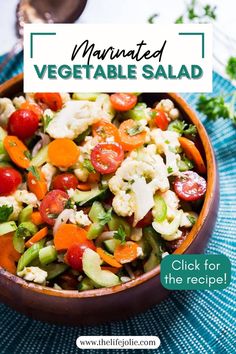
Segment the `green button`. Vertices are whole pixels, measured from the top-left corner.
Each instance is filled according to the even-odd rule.
[[[212,255],[196,254],[194,255],[169,255],[164,258],[161,263],[161,282],[164,287],[170,290],[220,290],[225,288],[230,284],[231,278],[231,264],[229,258],[224,255]]]

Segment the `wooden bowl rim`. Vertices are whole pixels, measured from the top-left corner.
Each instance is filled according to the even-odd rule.
[[[216,188],[216,182],[217,174],[215,157],[210,140],[204,127],[197,115],[190,107],[184,99],[175,93],[167,93],[168,96],[175,101],[181,109],[197,127],[200,138],[206,155],[207,171],[207,189],[205,199],[198,219],[185,240],[181,245],[173,254],[182,254],[186,252],[197,236],[200,230],[205,222],[214,199],[214,192]],[[147,273],[145,273],[133,280],[110,288],[105,288],[90,290],[82,292],[79,292],[75,290],[58,290],[32,283],[29,283],[17,276],[12,274],[0,267],[0,275],[3,275],[7,279],[26,289],[46,295],[67,298],[89,298],[110,295],[133,288],[134,287],[140,285],[145,282],[160,274],[160,265]],[[7,90],[14,85],[20,83],[23,79],[23,74],[19,74],[1,85],[0,86],[0,93]]]

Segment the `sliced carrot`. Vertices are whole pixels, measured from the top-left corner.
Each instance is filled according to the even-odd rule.
[[[112,266],[113,267],[117,268],[121,268],[123,266],[114,258],[115,257],[111,255],[104,251],[102,248],[98,247],[96,250],[96,251],[104,262]]]
[[[51,142],[48,146],[48,158],[51,163],[55,166],[64,168],[68,168],[70,167],[77,162],[79,155],[79,149],[77,145],[71,140],[67,138],[59,138]]]
[[[206,167],[202,157],[199,151],[195,145],[194,142],[184,137],[180,137],[179,140],[180,143],[182,148],[183,148],[184,152],[189,159],[193,161],[195,165],[198,172],[202,174],[205,174],[206,172]]]
[[[115,274],[117,274],[119,272],[119,268],[112,267],[106,266],[102,266],[101,268],[102,270],[106,270],[111,272]]]
[[[7,270],[8,271],[13,274],[16,274],[16,266],[15,261],[16,263],[19,259],[21,255],[14,249],[13,242],[13,233],[10,233],[0,237],[0,266]]]
[[[22,141],[17,138],[16,136],[12,136],[8,135],[9,136],[6,136],[3,142],[4,146],[10,157],[13,162],[18,166],[22,168],[28,168],[30,164],[29,153],[29,151]]]
[[[38,117],[40,119],[43,113],[42,109],[35,103],[30,103],[26,101],[21,104],[20,109],[27,109],[33,111]]]
[[[31,221],[36,225],[40,225],[44,222],[41,215],[39,211],[36,211],[32,213],[31,216]]]
[[[122,244],[117,246],[115,249],[114,256],[115,259],[122,264],[131,262],[137,258],[138,256],[138,245],[130,240],[123,245]]]
[[[94,184],[92,183],[98,183],[100,180],[100,174],[97,172],[91,172],[88,177],[88,181],[87,179],[88,183]]]
[[[87,191],[91,190],[91,185],[88,183],[79,183],[77,186],[78,189],[82,191]]]
[[[102,120],[92,125],[92,134],[93,136],[98,138],[99,142],[106,142],[108,138],[112,138],[114,142],[120,143],[120,136],[119,131],[115,125],[109,122]]]
[[[41,229],[26,242],[25,245],[27,248],[31,247],[31,246],[42,239],[47,236],[48,232],[48,228],[46,227],[45,227]]]
[[[38,200],[42,200],[46,194],[47,192],[47,185],[45,177],[43,173],[36,167],[34,167],[36,173],[34,174],[30,171],[27,176],[27,183],[29,190],[37,196]]]
[[[121,144],[124,150],[126,151],[130,151],[137,148],[141,146],[145,143],[146,137],[146,131],[140,131],[139,128],[139,123],[131,119],[123,121],[119,127],[119,131],[121,140]]]
[[[54,236],[54,244],[57,251],[66,250],[73,244],[76,243],[82,243],[86,241],[87,239],[87,233],[84,229],[77,226],[78,225],[70,224],[62,224],[58,229]]]

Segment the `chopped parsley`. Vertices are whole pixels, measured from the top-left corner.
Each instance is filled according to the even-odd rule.
[[[13,206],[3,205],[0,208],[0,222],[4,222],[8,221],[9,216],[12,214],[13,210]]]
[[[179,169],[181,172],[189,170],[193,168],[194,166],[193,162],[190,160],[184,155],[183,156],[181,160],[177,162]]]
[[[31,159],[31,155],[29,151],[27,149],[26,151],[25,149],[24,154],[27,159]]]
[[[116,239],[122,242],[120,243],[123,244],[126,242],[126,236],[127,236],[123,226],[121,225],[120,224],[117,231],[115,231],[114,235],[114,239]]]
[[[18,145],[13,141],[9,141],[9,143],[10,147],[14,147]]]
[[[168,174],[174,173],[173,172],[173,168],[169,166],[167,169]]]
[[[106,212],[102,213],[99,215],[98,216],[99,223],[102,225],[106,225],[111,219],[112,208],[111,208]]]
[[[65,209],[74,209],[75,202],[70,198],[69,198],[66,203],[65,205]]]
[[[43,126],[44,132],[45,132],[49,125],[53,119],[53,118],[46,114],[47,115],[43,116]]]
[[[21,227],[21,225],[19,226],[18,227],[16,231],[16,237],[21,238],[27,238],[31,236],[32,236],[32,234],[30,230],[26,227],[22,225]]]
[[[155,13],[148,18],[148,23],[152,24],[155,23],[155,19],[160,15],[156,13]]]
[[[51,219],[56,219],[57,218],[59,214],[52,213],[48,213],[50,214],[47,214],[47,217]]]
[[[88,172],[92,173],[96,171],[95,170],[90,160],[89,159],[85,159],[83,163],[83,167],[88,170]]]
[[[143,126],[139,124],[137,124],[132,127],[126,130],[126,131],[129,136],[133,136],[137,135],[143,131]]]
[[[174,131],[180,134],[181,135],[187,135],[196,136],[197,132],[196,126],[192,124],[188,124],[183,121],[179,120],[175,120],[169,124],[168,130]]]
[[[191,215],[188,215],[187,217],[192,225],[194,225],[196,222],[196,218]]]
[[[39,181],[40,180],[40,176],[38,168],[34,166],[31,166],[27,168],[27,171],[31,172],[32,174],[36,179],[37,180]]]
[[[209,120],[213,120],[214,121],[220,118],[227,119],[231,119],[234,124],[236,124],[235,102],[236,98],[236,92],[232,91],[231,93],[227,95],[230,100],[230,98],[232,99],[228,102],[224,101],[226,96],[221,95],[219,96],[208,97],[205,95],[200,95],[198,99],[197,106],[197,110],[205,115]]]
[[[196,0],[191,0],[191,2],[190,3],[186,5],[186,8],[183,14],[180,15],[175,21],[176,24],[182,24],[186,22],[202,23],[206,23],[209,21],[216,20],[217,17],[216,12],[217,7],[216,6],[212,6],[209,4],[203,5],[200,1]]]

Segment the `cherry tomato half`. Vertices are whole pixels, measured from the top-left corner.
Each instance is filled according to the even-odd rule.
[[[38,129],[39,123],[39,117],[32,110],[26,109],[19,109],[12,113],[9,119],[8,126],[8,131],[10,135],[14,135],[18,137],[19,139],[24,140],[33,136],[37,129]]]
[[[113,124],[109,122],[103,120],[93,124],[92,128],[92,132],[93,136],[98,138],[99,142],[106,142],[107,140],[112,138],[114,142],[120,143],[120,137],[118,128]]]
[[[22,181],[22,178],[20,173],[16,170],[10,167],[1,167],[0,170],[0,182],[1,180],[0,187],[0,196],[5,196],[14,193],[17,188]]]
[[[167,130],[169,123],[168,117],[166,113],[164,111],[160,110],[152,110],[157,113],[156,114],[154,118],[155,123],[157,127],[164,131]]]
[[[120,111],[127,111],[131,109],[136,105],[137,101],[137,96],[133,94],[129,93],[115,93],[110,96],[110,100],[112,105],[115,110]]]
[[[98,143],[94,148],[91,153],[91,161],[96,171],[100,172],[102,174],[107,174],[115,172],[122,162],[124,158],[124,152],[120,144],[116,143]]]
[[[199,199],[205,194],[206,190],[206,181],[203,177],[199,176],[196,172],[192,171],[186,171],[181,174],[181,176],[176,178],[174,182],[174,188],[175,192],[178,196],[180,199],[188,201],[195,201]]]
[[[50,225],[54,225],[55,224],[55,220],[60,213],[61,213],[64,208],[66,203],[69,198],[69,197],[66,192],[59,190],[54,190],[50,192],[43,198],[43,199],[41,203],[39,211],[44,222]]]
[[[46,105],[49,108],[54,111],[57,111],[61,109],[63,104],[61,96],[59,93],[35,93],[34,97],[36,101],[40,104]]]
[[[76,243],[70,246],[70,247],[67,251],[65,258],[66,263],[72,268],[79,271],[82,271],[82,258],[84,251],[88,248],[89,248],[95,251],[96,249],[92,241],[88,240],[81,243]]]
[[[57,189],[60,190],[65,191],[72,188],[72,189],[76,189],[77,185],[78,185],[78,181],[75,175],[70,173],[63,173],[54,177],[52,185],[53,185],[53,189]]]

